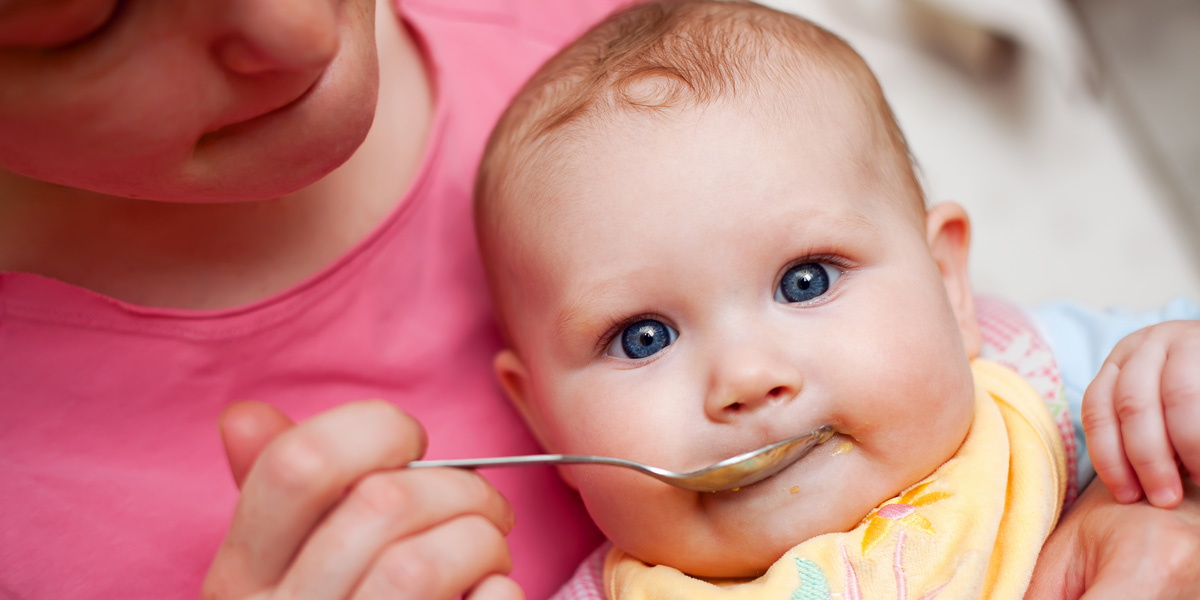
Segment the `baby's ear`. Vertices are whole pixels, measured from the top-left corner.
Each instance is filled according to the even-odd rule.
[[[975,314],[973,291],[969,280],[968,260],[970,237],[970,225],[968,216],[962,207],[954,203],[943,203],[928,209],[926,216],[926,226],[927,242],[932,256],[939,270],[958,323],[968,357],[973,359],[980,353],[981,337]]]
[[[493,362],[493,367],[502,388],[510,401],[514,405],[539,444],[547,452],[555,452],[545,421],[535,405],[531,396],[528,371],[519,356],[512,349],[506,349],[497,354]],[[559,473],[571,488],[576,488],[565,469],[560,468]]]
[[[498,353],[494,359],[493,366],[496,375],[508,399],[515,407],[543,449],[547,448],[544,432],[544,425],[531,405],[528,382],[528,373],[522,361],[516,353],[510,349],[505,349]]]

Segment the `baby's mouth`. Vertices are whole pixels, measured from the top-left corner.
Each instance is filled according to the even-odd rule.
[[[723,460],[707,470],[705,477],[711,479],[714,485],[714,491],[736,491],[769,479],[800,461],[814,449],[834,437],[835,431],[831,425],[824,425],[810,432]]]

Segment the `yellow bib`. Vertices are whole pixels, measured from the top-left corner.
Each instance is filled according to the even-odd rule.
[[[671,567],[648,565],[614,548],[605,559],[604,578],[608,598],[616,600],[767,600],[840,600],[1022,599],[1040,549],[1059,516],[1067,479],[1065,455],[1060,432],[1039,395],[1014,372],[983,359],[972,362],[976,385],[974,421],[959,451],[932,475],[870,512],[853,531],[821,535],[796,545],[770,567],[765,574],[753,580],[709,582],[689,576]]]

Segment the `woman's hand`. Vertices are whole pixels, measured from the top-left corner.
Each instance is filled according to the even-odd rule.
[[[1043,547],[1029,588],[1024,598],[1030,600],[1125,600],[1131,598],[1142,600],[1191,600],[1200,597],[1200,488],[1186,479],[1183,483],[1184,496],[1181,504],[1173,510],[1158,508],[1147,503],[1119,504],[1100,481],[1093,481],[1061,521]]]
[[[371,401],[344,405],[296,425],[274,407],[260,403],[239,403],[227,409],[221,420],[221,430],[232,471],[241,493],[231,526],[204,582],[203,598],[207,600],[244,599],[448,599],[463,595],[472,600],[519,599],[523,596],[518,586],[505,576],[512,564],[504,537],[512,527],[513,515],[508,502],[481,477],[470,471],[451,469],[399,469],[424,454],[425,434],[417,422],[387,402]]]

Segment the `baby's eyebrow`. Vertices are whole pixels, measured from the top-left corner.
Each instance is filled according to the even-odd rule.
[[[622,296],[618,292],[621,283],[604,280],[589,288],[586,293],[572,294],[565,297],[552,322],[554,335],[557,339],[567,341],[571,344],[599,342],[600,337],[623,318],[630,316],[623,313],[616,313],[613,308],[621,305]]]
[[[609,320],[593,316],[577,302],[568,305],[558,312],[554,321],[554,330],[557,336],[562,338],[598,330],[602,328],[606,329],[609,325]],[[604,331],[598,331],[593,337],[601,335]]]

